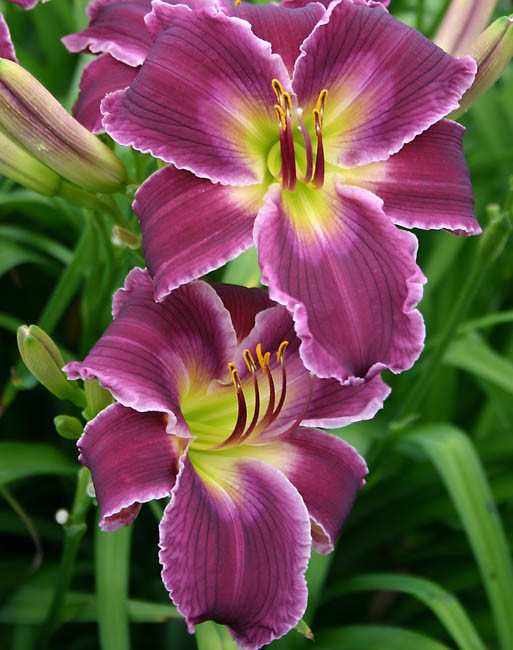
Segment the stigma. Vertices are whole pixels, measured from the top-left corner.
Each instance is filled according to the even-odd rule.
[[[291,191],[295,189],[297,178],[296,159],[292,126],[293,112],[291,96],[283,87],[279,80],[273,79],[271,84],[277,99],[274,109],[277,115],[280,135],[281,168],[280,173],[282,188]],[[324,112],[328,94],[328,89],[322,89],[317,99],[315,107],[312,112],[313,124],[316,140],[315,166],[314,161],[312,141],[308,130],[304,122],[302,108],[297,108],[296,116],[303,139],[306,158],[305,173],[299,180],[305,184],[312,183],[315,188],[319,189],[324,185],[325,167],[322,132]]]

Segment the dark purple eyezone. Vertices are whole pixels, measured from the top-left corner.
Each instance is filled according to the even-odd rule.
[[[296,172],[296,161],[293,136],[291,124],[292,120],[292,101],[289,93],[283,90],[282,84],[277,79],[273,79],[271,84],[278,101],[274,106],[279,121],[281,164],[280,174],[282,182],[282,188],[291,191],[295,189],[297,177]],[[297,109],[297,116],[301,133],[303,137],[306,156],[306,170],[301,182],[307,185],[311,180],[315,188],[319,189],[323,186],[325,169],[322,136],[323,113],[328,93],[327,89],[321,89],[313,113],[314,126],[317,139],[315,170],[313,163],[313,149],[310,135],[304,123],[302,115],[302,109]]]

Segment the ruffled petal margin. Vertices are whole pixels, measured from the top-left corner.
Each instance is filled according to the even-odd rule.
[[[272,53],[270,44],[256,37],[247,22],[214,10],[193,11],[183,5],[165,7],[167,20],[171,18],[169,28],[161,33],[135,80],[127,91],[110,94],[102,103],[106,131],[120,144],[128,145],[213,181],[234,185],[250,185],[261,181],[266,171],[266,153],[278,137],[278,125],[274,107],[276,97],[271,84],[273,78],[279,79],[286,90],[290,88],[290,78],[280,56]],[[160,2],[153,11],[162,11],[164,5]]]
[[[215,291],[205,283],[196,282],[180,287],[160,304],[155,303],[153,297],[153,284],[147,272],[135,267],[127,276],[124,289],[117,291],[113,300],[114,320],[83,362],[71,362],[64,367],[69,379],[98,379],[101,385],[107,388],[121,404],[142,412],[159,411],[168,415],[167,430],[187,437],[188,429],[180,410],[180,397],[190,389],[206,387],[212,380],[225,375],[227,364],[233,357],[236,339],[229,315]]]
[[[115,59],[108,54],[104,54],[87,64],[84,68],[80,83],[80,90],[78,98],[73,107],[73,115],[82,125],[95,134],[104,133],[100,108],[101,101],[108,93],[127,88],[132,82],[138,72],[138,68],[131,67]]]
[[[138,514],[141,503],[170,496],[178,470],[178,447],[174,435],[166,433],[166,421],[164,413],[141,413],[114,403],[102,411],[88,424],[77,444],[80,451],[79,460],[91,470],[101,514],[99,525],[103,530],[110,531],[131,523]]]
[[[415,30],[397,20],[380,7],[363,6],[347,0],[332,4],[302,47],[304,54],[297,60],[293,84],[299,103],[306,115],[310,115],[321,89],[328,89],[328,96],[324,112],[323,131],[326,157],[344,167],[351,167],[385,159],[434,123],[459,106],[458,100],[473,81],[476,70],[475,61],[469,57],[456,60]]]
[[[9,31],[8,26],[2,14],[0,12],[0,57],[6,59],[17,62],[14,48]]]
[[[397,373],[409,368],[418,357],[423,347],[424,331],[422,316],[414,308],[420,299],[425,278],[415,262],[417,241],[415,237],[394,227],[382,209],[382,202],[367,190],[336,184],[332,177],[321,191],[299,186],[294,193],[281,193],[277,186],[272,186],[255,222],[254,235],[258,250],[263,282],[269,286],[270,297],[288,308],[294,319],[296,331],[302,342],[300,354],[305,366],[322,378],[333,377],[343,382],[351,378],[370,378],[386,367]]]
[[[209,619],[228,626],[232,636],[240,648],[255,650],[288,632],[300,619],[306,606],[307,592],[304,576],[310,553],[311,541],[309,516],[300,495],[283,474],[267,464],[251,458],[223,458],[218,451],[214,454],[191,452],[191,460],[185,458],[160,526],[160,561],[163,566],[162,579],[179,611],[186,617],[191,632],[194,625]],[[205,459],[209,474],[202,474],[202,463]]]
[[[344,171],[344,179],[347,184],[366,188],[384,200],[383,209],[393,222],[401,226],[431,229],[447,229],[459,234],[479,234],[481,230],[473,211],[474,202],[470,177],[463,153],[462,142],[464,127],[450,120],[441,120],[416,138],[387,160]]]
[[[365,483],[364,478],[368,473],[367,465],[353,447],[334,435],[314,429],[300,427],[284,439],[268,446],[264,450],[266,460],[282,471],[301,494],[312,520],[312,537],[314,550],[324,554],[333,550],[335,540],[352,508],[358,492]]]
[[[145,258],[155,283],[155,299],[160,301],[173,289],[221,266],[248,248],[252,243],[252,229],[255,216],[263,201],[264,190],[260,185],[238,188],[214,183],[168,165],[151,176],[137,191],[133,208],[140,220]]]

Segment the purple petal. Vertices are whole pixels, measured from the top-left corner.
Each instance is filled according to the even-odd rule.
[[[321,553],[327,553],[333,550],[335,540],[351,510],[358,492],[365,482],[364,478],[368,472],[366,464],[353,447],[335,436],[315,429],[300,427],[284,440],[268,446],[266,450],[269,461],[282,471],[301,494],[313,522],[312,527],[313,549]],[[271,448],[276,449],[276,454],[272,454]]]
[[[72,52],[88,51],[92,53],[109,53],[116,59],[131,66],[137,66],[142,64],[153,43],[152,39],[144,23],[144,15],[151,11],[151,0],[95,0],[86,8],[90,21],[89,26],[83,31],[65,36],[62,40],[67,49]]]
[[[355,4],[347,0],[337,3],[333,3],[302,47],[304,55],[297,60],[293,84],[299,103],[306,115],[310,114],[322,89],[328,90],[323,129],[325,133],[326,157],[344,167],[351,167],[386,158],[442,117],[458,106],[458,100],[474,79],[476,68],[475,62],[468,57],[456,61],[415,30],[405,25],[383,10]]]
[[[160,411],[169,415],[167,430],[180,435],[189,435],[180,410],[180,396],[189,389],[205,389],[214,378],[225,376],[227,363],[232,360],[236,339],[229,315],[215,291],[205,283],[196,282],[179,288],[158,305],[153,299],[153,285],[147,272],[135,267],[127,276],[124,289],[118,291],[113,300],[114,320],[90,352],[84,362],[73,362],[64,367],[70,379],[87,379],[96,378],[124,405],[139,411]]]
[[[9,1],[19,5],[20,6],[24,9],[27,10],[31,9],[36,6],[39,0],[9,0]],[[43,4],[49,0],[42,0]],[[6,57],[1,57],[4,58],[8,58]],[[15,59],[10,59],[13,60]]]
[[[108,54],[104,54],[87,64],[84,68],[80,84],[80,92],[77,101],[73,107],[73,115],[82,125],[95,134],[104,132],[102,121],[102,115],[100,111],[100,104],[106,94],[128,87],[138,73],[138,69],[127,65],[115,59]]]
[[[277,305],[256,315],[254,327],[245,339],[243,339],[234,355],[234,360],[239,370],[239,375],[248,393],[252,392],[252,382],[244,361],[243,354],[244,349],[248,349],[254,356],[257,344],[261,344],[263,353],[270,352],[270,366],[277,392],[277,401],[281,395],[282,387],[282,369],[277,360],[276,353],[282,341],[288,342],[284,357],[284,363],[286,374],[286,395],[284,404],[277,418],[258,437],[259,442],[279,438],[301,420],[308,425],[332,428],[344,426],[352,422],[372,418],[382,405],[390,390],[379,375],[355,385],[342,385],[338,380],[314,378],[305,367],[300,356],[300,342],[294,330],[292,318],[285,308]]]
[[[221,299],[226,309],[228,310],[239,342],[246,338],[255,324],[255,318],[258,313],[276,304],[268,298],[268,294],[265,290],[257,288],[247,288],[234,285],[215,283],[212,286]]]
[[[253,459],[234,459],[206,453],[195,452],[185,459],[160,527],[160,560],[163,566],[162,578],[180,612],[186,617],[190,627],[208,619],[227,625],[239,647],[255,650],[288,632],[299,620],[305,610],[307,593],[304,575],[310,552],[310,529],[308,513],[296,489],[274,467]],[[190,461],[199,465],[212,461],[212,467],[207,464],[207,470],[216,469],[215,479],[201,480]]]
[[[400,226],[452,230],[459,234],[479,234],[481,229],[474,215],[472,187],[462,148],[463,126],[447,120],[442,120],[414,139],[386,161],[374,163],[343,172],[345,183],[366,188],[383,199],[385,213]]]
[[[0,57],[6,59],[17,62],[14,48],[9,31],[8,26],[2,14],[0,12]]]
[[[166,433],[166,419],[163,413],[141,413],[114,403],[99,413],[95,419],[88,423],[78,443],[80,454],[79,460],[91,470],[94,485],[101,512],[100,527],[104,530],[114,530],[124,525],[129,525],[137,516],[141,503],[171,495],[178,468],[178,448],[174,435]]]
[[[231,15],[248,21],[254,34],[260,38],[271,43],[273,52],[280,55],[290,75],[292,75],[295,62],[300,53],[300,46],[312,30],[325,11],[325,7],[320,2],[310,2],[300,8],[286,8],[281,5],[255,5],[244,3],[239,5],[228,3],[227,8]]]
[[[421,315],[414,308],[421,296],[424,277],[415,263],[417,241],[413,235],[396,229],[382,210],[380,200],[365,190],[335,184],[333,177],[320,191],[298,188],[293,196],[302,190],[303,196],[293,201],[284,193],[288,203],[285,208],[277,185],[271,188],[255,223],[255,235],[262,272],[262,281],[269,285],[270,297],[286,306],[294,317],[296,330],[302,341],[300,353],[305,365],[319,377],[331,377],[344,381],[350,377],[370,377],[386,366],[396,373],[409,368],[418,357],[423,346],[424,328]]]
[[[252,245],[252,228],[256,214],[261,204],[263,192],[260,187],[237,188],[213,183],[205,179],[200,179],[189,172],[168,166],[153,174],[137,191],[133,208],[140,220],[145,258],[155,283],[155,299],[160,300],[174,288],[219,267]]]
[[[285,67],[279,56],[271,53],[271,46],[253,35],[248,23],[213,10],[193,11],[182,5],[167,8],[173,18],[171,26],[161,34],[129,90],[111,94],[102,103],[106,131],[120,144],[129,145],[191,171],[197,175],[227,184],[244,185],[255,183],[262,179],[266,170],[265,152],[278,138],[278,129],[274,106],[276,99],[271,83],[273,78],[279,79],[285,88],[290,88],[290,81]]]

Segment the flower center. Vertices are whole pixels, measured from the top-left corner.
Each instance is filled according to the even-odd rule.
[[[289,93],[283,90],[282,84],[276,79],[272,79],[272,86],[278,101],[274,106],[279,122],[281,167],[278,175],[281,179],[283,189],[291,191],[295,189],[297,179],[295,146],[292,130],[292,120],[293,114],[291,97]],[[298,107],[296,114],[299,126],[303,139],[306,162],[304,176],[299,180],[305,184],[312,183],[317,190],[324,185],[325,166],[322,133],[323,117],[328,93],[327,89],[321,89],[315,107],[312,112],[313,122],[317,143],[315,161],[315,168],[313,161],[313,148],[309,132],[304,122],[302,109]]]
[[[261,344],[256,345],[255,358],[248,348],[243,351],[243,357],[249,373],[241,380],[237,366],[234,361],[228,364],[231,382],[236,394],[236,402],[233,401],[233,393],[228,384],[220,385],[216,382],[210,386],[215,389],[201,395],[191,395],[182,402],[182,412],[192,434],[196,438],[191,444],[191,449],[210,451],[230,448],[245,443],[257,443],[260,437],[276,419],[282,410],[286,400],[287,390],[287,376],[285,358],[285,352],[289,342],[283,341],[279,346],[275,356],[278,363],[271,368],[271,352],[263,352]],[[280,437],[294,430],[299,424],[304,414],[288,424],[285,431],[280,431]],[[305,396],[305,413],[310,401],[310,396]],[[269,441],[266,434],[265,442]]]

